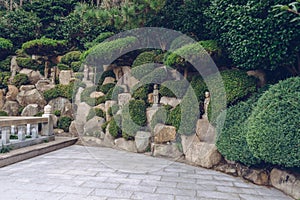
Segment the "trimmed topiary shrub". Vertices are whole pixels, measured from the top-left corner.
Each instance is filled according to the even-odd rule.
[[[130,116],[134,123],[135,122],[137,125],[141,126],[145,126],[147,121],[146,112],[146,105],[144,101],[142,100],[133,100],[129,101],[129,110]]]
[[[271,86],[269,90],[264,93],[257,103],[248,121],[247,143],[248,143],[250,149],[255,156],[269,163],[280,165],[287,167],[300,167],[300,147],[299,149],[300,141],[300,128],[299,124],[300,110],[300,76],[282,81],[275,85]]]
[[[48,56],[57,54],[58,52],[62,52],[65,50],[67,42],[63,40],[55,40],[48,38],[43,38],[39,39],[33,40],[23,43],[22,48],[27,54],[31,55],[35,55]]]
[[[19,86],[29,84],[30,81],[29,80],[28,76],[25,74],[17,74],[13,79],[12,84],[18,87],[21,87]]]
[[[70,70],[70,67],[69,66],[65,64],[60,63],[58,64],[57,65],[58,69],[61,70]]]
[[[145,76],[146,76],[154,70],[156,69],[155,64],[151,63],[147,64],[145,64],[137,66],[133,68],[132,67],[131,74],[132,76],[139,80],[143,78]]]
[[[66,53],[61,59],[61,63],[67,65],[71,65],[72,62],[76,62],[80,61],[81,53],[80,51],[73,51]]]
[[[180,128],[181,116],[181,109],[180,104],[178,105],[173,109],[171,109],[169,115],[168,114],[166,123],[167,125],[171,125],[175,127],[178,132],[179,126]]]
[[[17,57],[16,61],[17,61],[18,66],[21,68],[27,68],[29,69],[42,71],[44,67],[44,66],[39,63],[35,60],[32,59],[28,57]]]
[[[105,96],[105,100],[117,100],[118,96],[118,94],[122,93],[124,92],[124,88],[121,87],[117,85],[115,87],[111,88],[110,89]]]
[[[136,68],[135,67],[143,65],[149,63],[155,63],[155,59],[157,55],[155,51],[147,51],[149,52],[144,52],[138,55],[133,63],[132,68]]]
[[[0,71],[7,72],[5,71],[10,72],[10,66],[12,57],[10,56],[9,56],[4,59],[5,60],[0,61]]]
[[[114,88],[116,84],[112,83],[107,83],[109,84],[102,85],[99,87],[98,85],[97,90],[98,91],[100,91],[104,93],[105,94],[107,94],[110,89]]]
[[[70,100],[72,100],[73,94],[76,93],[77,88],[76,88],[74,83],[73,82],[68,85],[64,85],[58,84],[53,88],[49,90],[48,90],[43,93],[45,100],[49,101],[53,99],[58,97],[62,97],[66,98]]]
[[[8,113],[2,110],[0,110],[0,116],[8,116]]]
[[[69,127],[72,121],[72,118],[71,118],[67,116],[63,116],[59,118],[58,123],[58,128],[62,129],[66,132],[70,131],[69,130]]]
[[[75,61],[77,62],[72,62],[71,64],[71,68],[73,71],[74,72],[79,72],[81,68],[82,63],[80,62],[82,61]]]
[[[0,60],[5,59],[10,53],[13,47],[13,45],[11,41],[7,39],[3,38],[0,38]]]
[[[144,85],[134,90],[133,94],[132,95],[133,98],[138,100],[142,100],[146,103],[148,100],[148,95],[152,90],[153,92],[153,86],[152,88],[151,84],[148,84]]]

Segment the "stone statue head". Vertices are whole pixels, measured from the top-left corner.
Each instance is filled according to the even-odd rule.
[[[210,93],[211,92],[207,91],[205,93],[205,98],[206,98],[210,97]]]

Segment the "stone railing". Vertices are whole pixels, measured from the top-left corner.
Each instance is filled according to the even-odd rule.
[[[14,149],[32,145],[51,140],[54,140],[53,129],[53,123],[51,111],[51,106],[47,105],[44,110],[45,110],[45,114],[41,117],[0,117],[0,133],[1,131],[0,149],[4,147],[10,147]]]

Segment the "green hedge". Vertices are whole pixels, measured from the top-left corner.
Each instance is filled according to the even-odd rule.
[[[72,62],[76,62],[80,61],[81,53],[80,51],[72,51],[70,52],[69,52],[62,57],[61,59],[61,63],[65,64],[66,65],[71,65]]]
[[[7,39],[3,38],[0,38],[0,60],[5,59],[10,53],[13,47],[13,45],[11,41]]]
[[[49,101],[58,97],[62,97],[66,98],[70,100],[72,100],[73,95],[76,93],[76,87],[74,83],[70,83],[69,85],[64,85],[58,84],[53,88],[49,90],[48,90],[43,93],[45,100]]]
[[[22,48],[27,54],[32,55],[36,55],[47,56],[54,55],[65,50],[67,42],[63,40],[55,40],[48,38],[42,38],[40,39],[32,40],[25,43],[23,43]]]
[[[109,84],[102,85],[99,87],[98,85],[97,90],[98,91],[100,91],[104,93],[105,94],[107,94],[108,93],[110,89],[114,88],[116,84],[114,83],[107,83]]]
[[[111,88],[110,89],[106,94],[105,96],[105,100],[117,100],[118,98],[118,94],[122,93],[124,92],[124,88],[121,87],[117,85],[115,87]]]
[[[99,108],[91,108],[86,118],[87,121],[91,119],[96,116],[100,117],[105,118],[105,112]]]
[[[30,82],[28,76],[25,74],[17,74],[13,79],[12,84],[18,87],[22,86],[23,85],[29,84]]]
[[[132,68],[133,68],[149,63],[155,63],[155,58],[157,55],[155,51],[150,51],[148,52],[144,52],[138,55],[134,62],[133,63]]]
[[[153,87],[152,84],[147,84],[145,85],[144,85],[134,90],[132,96],[133,98],[139,100],[143,100],[145,103],[148,102],[148,94],[153,91]]]
[[[167,81],[163,82],[161,86],[160,87],[159,92],[161,96],[172,97],[182,98],[185,94],[189,86],[189,83],[184,79],[185,80],[173,81]]]
[[[21,68],[27,68],[29,69],[42,71],[44,67],[43,65],[39,63],[35,60],[32,59],[28,57],[17,57],[16,61],[17,61],[18,66]]]
[[[61,70],[70,70],[70,67],[69,66],[65,64],[60,63],[58,64],[57,65],[58,69]]]
[[[63,116],[59,118],[58,123],[58,128],[62,129],[66,132],[70,131],[69,130],[69,127],[72,121],[72,118],[71,118],[67,116]]]
[[[132,76],[139,80],[141,79],[145,76],[146,76],[154,70],[156,69],[155,64],[151,63],[148,64],[140,65],[133,68],[132,67],[131,74]]]
[[[299,124],[300,108],[300,77],[295,77],[279,82],[278,84],[271,86],[269,90],[265,92],[259,100],[250,117],[248,123],[247,141],[250,149],[256,157],[258,157],[266,162],[287,167],[300,167],[300,150],[299,146],[300,142],[300,128]]]
[[[254,157],[248,146],[246,139],[247,129],[247,120],[251,113],[258,99],[261,95],[261,93],[256,93],[258,94],[253,95],[250,99],[245,102],[242,101],[223,112],[221,114],[217,119],[217,140],[216,144],[219,151],[226,159],[234,161],[238,161],[246,165],[254,165],[260,163],[260,159]]]
[[[8,57],[1,61],[0,62],[0,71],[9,72],[10,72],[10,66],[12,57],[10,56],[8,56]]]

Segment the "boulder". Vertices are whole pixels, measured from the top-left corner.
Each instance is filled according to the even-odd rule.
[[[114,105],[118,103],[117,102],[112,100],[108,100],[110,101],[106,101],[105,104],[105,109],[106,117],[106,121],[110,121],[111,117],[108,112],[108,109]]]
[[[111,77],[106,77],[103,82],[102,85],[108,84],[111,83],[115,83],[115,78]]]
[[[2,109],[3,111],[8,112],[6,113],[10,116],[17,116],[19,113],[19,106],[18,102],[14,101],[6,101]]]
[[[78,106],[76,116],[76,122],[77,126],[76,126],[78,133],[83,133],[83,129],[84,125],[86,122],[86,118],[91,108],[91,106],[90,106],[86,103],[85,102],[81,102]]]
[[[18,103],[22,106],[25,106],[29,104],[38,104],[42,109],[46,104],[46,102],[44,98],[39,92],[37,89],[32,89],[34,90],[22,91],[17,95],[17,99]]]
[[[184,155],[185,153],[186,155],[186,153],[193,143],[200,143],[200,141],[196,134],[194,134],[190,136],[182,135],[181,136],[181,141]]]
[[[42,79],[43,76],[41,75],[39,71],[35,71],[30,69],[23,68],[20,72],[20,73],[25,74],[27,75],[29,80],[31,84],[35,84],[41,79]]]
[[[199,119],[197,122],[196,129],[196,133],[201,142],[207,142],[205,143],[215,144],[216,138],[216,133],[215,128],[211,125],[207,119]]]
[[[59,77],[59,83],[63,85],[68,85],[70,82],[72,78],[73,74],[74,73],[70,70],[62,70],[61,72],[60,70]]]
[[[249,168],[247,169],[242,171],[241,174],[243,178],[252,182],[258,185],[269,185],[269,177],[268,173],[264,170],[261,170]]]
[[[101,103],[103,104],[99,104],[96,106],[93,107],[96,108],[100,109],[104,112],[106,112],[105,109],[105,103]]]
[[[86,123],[84,126],[84,135],[93,135],[94,137],[94,133],[102,129],[101,128],[101,127],[104,122],[105,124],[105,120],[103,118],[96,116],[94,117],[88,121]]]
[[[176,143],[172,143],[168,144],[153,144],[152,147],[153,156],[158,157],[164,157],[177,159],[181,157],[183,154],[184,153],[180,152]]]
[[[35,89],[35,86],[33,85],[23,85],[20,87],[20,91],[26,91],[30,90]]]
[[[114,140],[113,136],[109,133],[109,123],[107,127],[106,126],[106,130],[105,133],[106,131],[102,144],[102,146],[106,147],[110,147],[110,148],[114,146]]]
[[[118,103],[121,107],[128,103],[131,99],[132,97],[130,93],[120,93],[122,94],[118,94]]]
[[[35,116],[39,111],[39,109],[38,104],[30,104],[26,106],[23,110],[21,114],[21,116]]]
[[[285,171],[274,168],[271,172],[270,175],[270,182],[272,186],[282,191],[296,199],[300,199],[300,176],[299,174],[295,174]]]
[[[167,97],[163,96],[162,98],[161,96],[160,103],[160,104],[167,105],[171,105],[169,106],[175,107],[181,103],[181,99],[179,99],[171,97]]]
[[[144,153],[146,151],[147,147],[149,147],[150,142],[151,134],[150,132],[140,131],[138,131],[135,136],[135,143],[137,150],[137,152],[142,153]]]
[[[134,141],[128,140],[128,141],[123,138],[117,138],[119,139],[115,139],[114,144],[115,142],[115,146],[119,149],[127,151],[136,153],[137,151],[137,147],[136,149],[135,143]]]
[[[72,121],[69,127],[69,133],[73,136],[77,137],[78,136],[78,132],[76,127],[77,125],[76,126],[76,121]]]
[[[13,85],[8,85],[8,91],[6,95],[6,100],[9,101],[15,101],[17,98],[17,94],[18,96],[19,91],[17,87]]]
[[[39,80],[36,84],[35,86],[38,91],[42,92],[55,88],[55,84],[50,81],[50,80],[45,79],[43,80]]]
[[[95,91],[91,93],[90,96],[92,98],[98,98],[104,96],[105,96],[105,94],[101,92],[100,92]]]
[[[163,143],[171,141],[175,141],[176,139],[176,128],[173,126],[169,126],[162,124],[157,124],[154,129],[154,142],[157,143]]]
[[[3,90],[1,88],[0,91],[0,109],[2,109],[5,103],[5,94]]]
[[[74,115],[74,111],[73,107],[71,103],[67,98],[59,97],[51,100],[50,100],[48,104],[51,106],[53,111],[58,110],[60,111],[62,116],[66,116],[73,117]]]
[[[128,87],[131,88],[132,88],[139,83],[139,79],[138,81],[135,77],[131,76],[130,75],[128,82]]]
[[[199,142],[193,142],[187,150],[185,156],[185,157],[187,161],[202,167],[207,168],[211,168],[221,162],[222,158],[221,154],[219,153],[215,145],[202,142],[198,143]]]
[[[157,111],[159,107],[149,107],[151,108],[147,108],[146,112],[147,122],[149,124],[151,122],[152,118]]]

